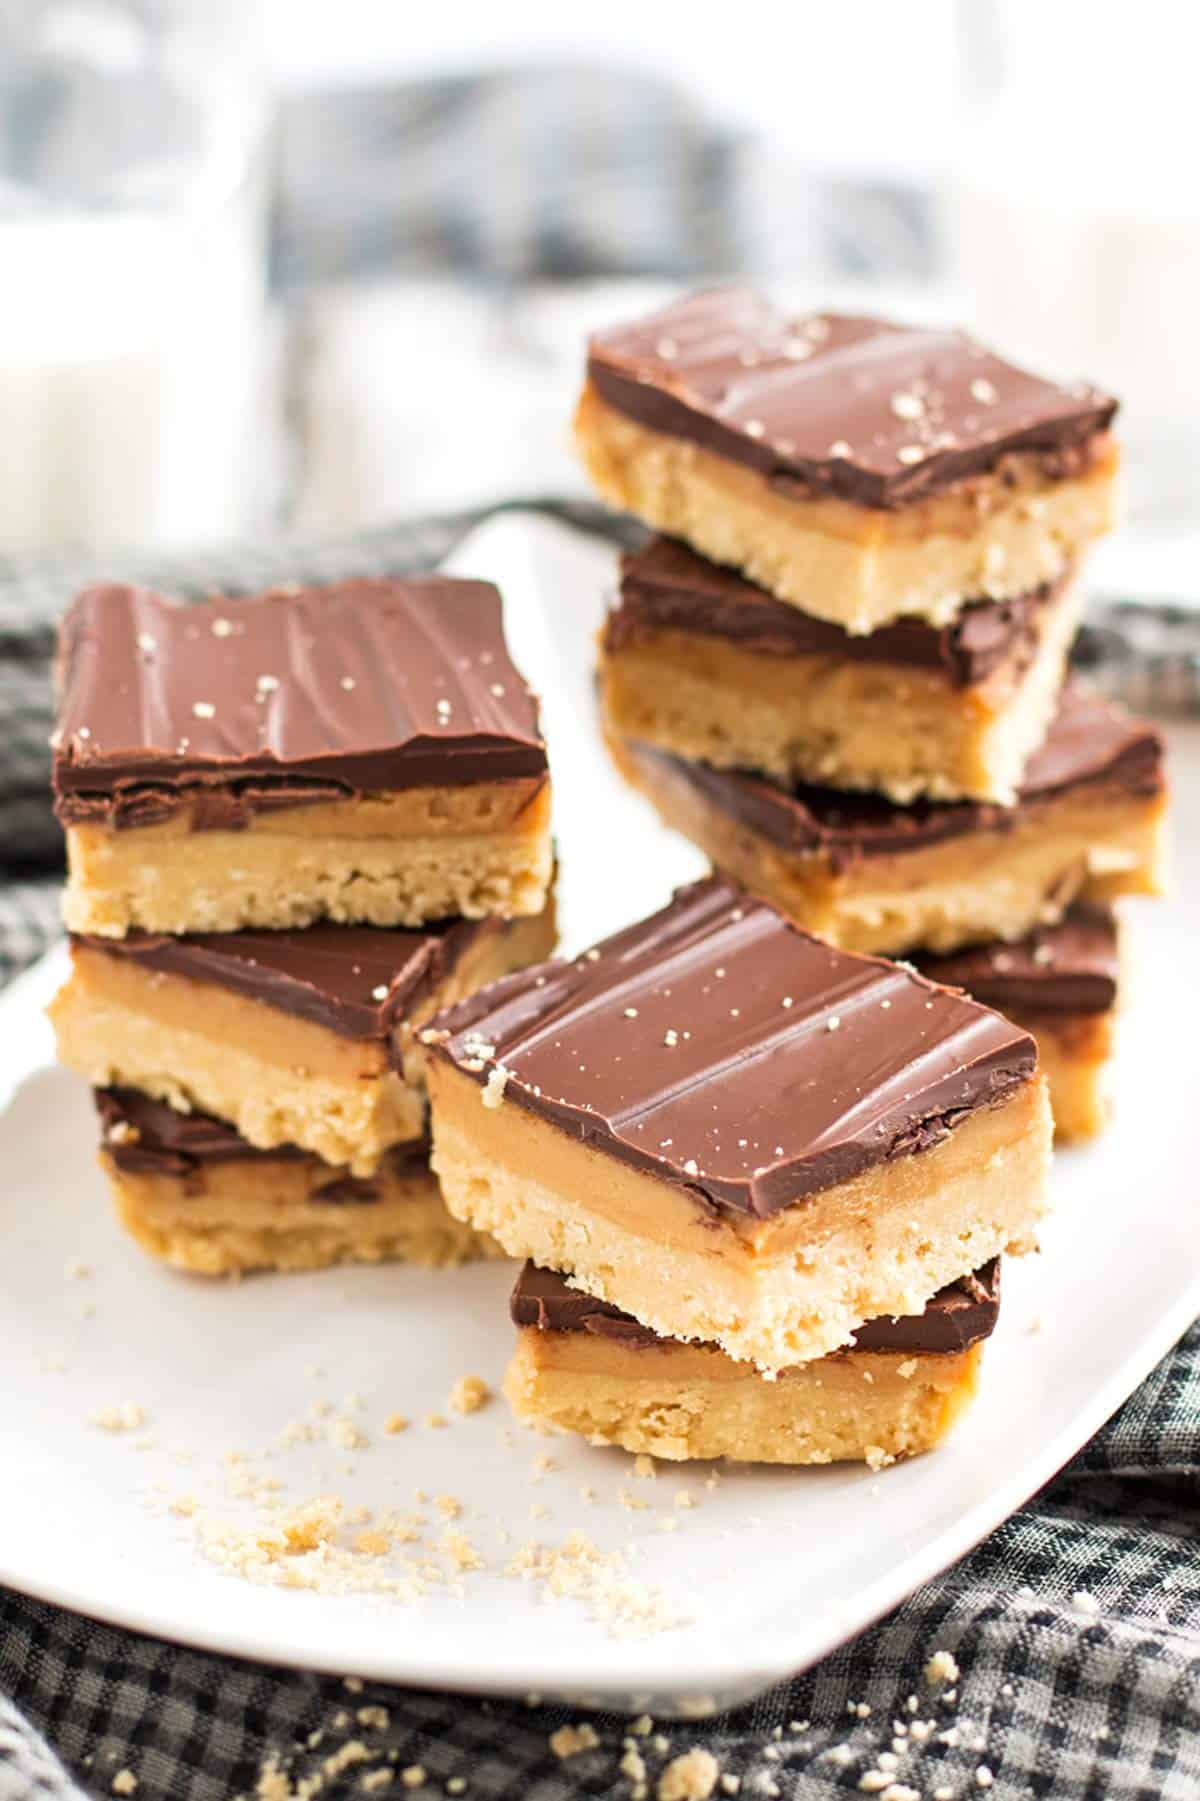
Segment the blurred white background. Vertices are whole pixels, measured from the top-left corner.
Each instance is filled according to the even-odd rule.
[[[940,165],[955,108],[957,7],[954,0],[923,0],[919,6],[903,7],[873,0],[845,0],[837,7],[750,0],[733,10],[609,0],[601,8],[564,7],[551,0],[514,0],[500,9],[481,0],[463,0],[453,8],[410,11],[399,31],[396,8],[376,0],[349,0],[334,11],[314,0],[267,0],[264,18],[266,51],[274,79],[290,87],[377,80],[383,71],[406,76],[435,75],[522,63],[604,62],[672,77],[718,120],[761,136],[802,157],[885,170]]]
[[[0,0],[0,96],[0,254],[6,297],[0,395],[10,427],[0,448],[0,549],[69,542],[191,544],[280,523],[321,532],[521,493],[581,492],[565,428],[586,329],[691,282],[747,274],[800,304],[837,304],[968,322],[1003,348],[1065,377],[1091,376],[1124,397],[1134,531],[1107,555],[1109,579],[1155,592],[1188,587],[1200,511],[1200,200],[1195,174],[1190,10],[1164,0],[1129,7],[1042,0],[844,0],[842,5],[744,3],[730,12],[619,0],[574,12],[536,0],[415,10],[376,0],[69,0]],[[107,156],[128,172],[166,163],[171,180],[97,196]]]

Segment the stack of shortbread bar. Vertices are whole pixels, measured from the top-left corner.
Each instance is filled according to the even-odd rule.
[[[651,1455],[802,1462],[859,1457],[876,1464],[935,1444],[971,1392],[981,1346],[998,1316],[998,1256],[1035,1243],[1054,1114],[1064,1137],[1096,1129],[1116,995],[1114,896],[1157,889],[1165,798],[1160,737],[1066,676],[1086,550],[1110,526],[1117,461],[1109,397],[1036,379],[956,333],[839,316],[787,317],[752,293],[708,292],[593,338],[576,434],[599,492],[663,534],[623,559],[619,599],[602,632],[599,679],[604,730],[620,770],[721,872],[578,960],[510,978],[433,1022],[430,1072],[436,1163],[451,1211],[529,1260],[512,1297],[519,1342],[507,1389],[521,1416]]]
[[[1113,898],[1158,889],[1165,799],[1160,736],[1064,675],[1081,608],[1080,572],[1088,547],[1110,526],[1119,455],[1110,428],[1117,403],[1091,387],[1060,387],[1009,364],[961,333],[837,315],[787,316],[752,292],[715,290],[593,338],[576,425],[580,447],[599,491],[665,534],[623,560],[619,600],[604,628],[599,660],[604,724],[614,758],[627,779],[721,867],[813,931],[848,949],[903,956],[1021,1019],[1039,1038],[1061,1138],[1087,1136],[1102,1124],[1118,970]]]
[[[189,605],[129,586],[94,588],[77,599],[61,629],[54,771],[57,809],[67,831],[72,974],[50,1008],[62,1060],[95,1085],[103,1160],[124,1225],[146,1248],[178,1266],[211,1274],[401,1257],[429,1263],[452,1262],[493,1248],[446,1213],[430,1168],[420,1024],[488,980],[547,956],[555,944],[548,769],[536,704],[504,646],[499,593],[487,583],[435,578],[364,580]]]
[[[805,1463],[860,1457],[878,1464],[934,1445],[973,1393],[981,1346],[997,1318],[997,1255],[1032,1248],[1043,1205],[1052,1123],[1033,1039],[993,1011],[900,965],[839,949],[814,937],[722,876],[680,891],[663,911],[566,962],[552,962],[489,986],[426,1027],[436,1167],[450,1211],[528,1262],[512,1298],[520,1339],[506,1389],[519,1416],[654,1456]]]

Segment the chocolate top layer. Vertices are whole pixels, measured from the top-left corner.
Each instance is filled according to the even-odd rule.
[[[903,326],[875,318],[829,314],[789,316],[753,290],[731,288],[699,292],[641,320],[600,332],[590,339],[588,373],[604,402],[651,429],[688,440],[778,481],[799,480],[807,488],[875,508],[897,508],[994,467],[1009,452],[1036,452],[1068,459],[1108,426],[1116,411],[1116,400],[1089,386],[1065,387],[1038,377],[988,352],[961,331]]]
[[[1041,748],[1030,758],[1015,806],[978,802],[938,803],[922,799],[903,807],[877,795],[803,785],[787,790],[760,776],[695,764],[642,744],[627,746],[637,761],[669,771],[672,777],[702,794],[709,804],[791,852],[824,852],[836,869],[863,857],[903,853],[976,832],[1008,830],[1036,806],[1054,795],[1095,785],[1113,786],[1129,796],[1154,796],[1163,788],[1163,745],[1160,733],[1151,725],[1135,720],[1073,679],[1063,689],[1057,714]]]
[[[922,972],[937,982],[961,988],[981,1002],[1003,1012],[1018,1011],[1021,1015],[1105,1013],[1116,1005],[1119,968],[1117,930],[1109,911],[1080,905],[1072,908],[1058,925],[1042,927],[1015,943],[994,942],[941,956],[921,955],[915,959]]]
[[[347,1038],[386,1040],[398,1024],[448,976],[468,948],[481,937],[507,931],[506,921],[491,918],[476,920],[455,919],[415,929],[319,924],[302,929],[171,936],[134,932],[121,939],[81,936],[72,941],[94,951],[136,962],[142,966],[226,988],[285,1013],[310,1021]]]
[[[491,584],[431,576],[417,580],[355,579],[324,588],[275,590],[245,599],[219,599],[189,606],[143,589],[118,585],[88,589],[74,603],[61,625],[58,668],[61,707],[55,736],[54,783],[62,819],[113,818],[116,824],[147,823],[189,800],[208,798],[199,825],[239,824],[234,796],[245,809],[416,787],[545,775],[547,765],[535,702],[507,654],[498,592]]]
[[[101,1123],[103,1148],[119,1169],[133,1173],[187,1176],[202,1165],[251,1159],[321,1164],[319,1157],[291,1143],[265,1149],[251,1145],[228,1123],[202,1112],[182,1113],[136,1089],[115,1088],[93,1089],[93,1098]],[[415,1172],[428,1166],[430,1144],[426,1138],[393,1148],[388,1154],[389,1163],[394,1170]],[[335,1187],[348,1190],[342,1198],[374,1198],[376,1186],[369,1177],[361,1179],[342,1174]]]
[[[803,932],[767,905],[717,877],[680,890],[664,910],[618,934],[573,962],[554,961],[492,985],[435,1021],[450,1036],[436,1051],[482,1084],[499,1065],[507,1075],[502,1097],[623,1161],[686,1189],[715,1209],[764,1217],[882,1162],[929,1149],[971,1112],[1007,1095],[1034,1073],[1034,1040],[999,1016],[892,963],[840,951]]]
[[[917,619],[902,619],[866,635],[855,635],[782,602],[733,571],[700,558],[682,544],[660,537],[622,559],[619,608],[609,615],[605,630],[606,649],[615,652],[651,632],[668,629],[721,637],[759,654],[793,656],[836,656],[843,659],[924,668],[942,672],[956,688],[979,684],[1004,664],[1024,668],[1036,650],[1044,609],[1068,587],[1070,574],[1013,600],[971,602],[951,624],[939,629]]]
[[[976,1272],[942,1288],[931,1300],[921,1315],[896,1318],[886,1316],[868,1321],[854,1333],[846,1349],[924,1354],[962,1351],[992,1334],[999,1312],[1000,1266],[997,1258]],[[675,1341],[664,1339],[620,1309],[571,1287],[564,1275],[525,1262],[511,1294],[510,1311],[515,1325],[548,1331],[587,1332],[639,1350],[669,1345]]]

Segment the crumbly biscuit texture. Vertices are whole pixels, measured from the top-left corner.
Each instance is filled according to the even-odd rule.
[[[587,471],[601,496],[719,563],[739,569],[773,595],[815,616],[834,621],[853,633],[866,633],[905,615],[945,624],[972,598],[1011,598],[1057,578],[1115,523],[1117,455],[1111,444],[1084,472],[1058,481],[1024,469],[1006,480],[998,473],[977,478],[966,491],[935,494],[898,514],[871,510],[833,496],[793,493],[693,442],[659,433],[615,411],[589,385],[575,415],[576,440]]]
[[[717,637],[673,629],[658,630],[601,653],[602,706],[609,734],[720,768],[756,770],[786,784],[809,783],[879,792],[904,805],[921,795],[936,799],[1014,800],[1029,755],[1041,741],[1054,712],[1069,643],[1079,618],[1080,591],[1072,588],[1047,611],[1032,663],[1018,675],[1003,668],[977,687],[957,687],[936,670],[826,656],[767,656]]]
[[[121,1169],[109,1153],[100,1153],[121,1224],[147,1252],[178,1268],[205,1275],[237,1275],[259,1270],[302,1271],[346,1263],[409,1262],[434,1268],[502,1254],[493,1242],[452,1218],[445,1210],[435,1178],[428,1172],[393,1174],[385,1164],[375,1179],[376,1193],[370,1200],[321,1199],[333,1173],[311,1164],[255,1157],[212,1165],[191,1179]]]
[[[939,842],[844,861],[839,867],[820,847],[790,850],[715,802],[703,773],[610,734],[608,748],[619,771],[654,807],[664,821],[700,847],[715,865],[816,934],[848,950],[897,956],[919,948],[942,952],[994,939],[1018,940],[1040,924],[1059,920],[1075,900],[1102,903],[1128,893],[1160,894],[1165,878],[1165,794],[1134,796],[1116,790],[1056,795],[1010,823]]]
[[[430,1065],[435,1168],[451,1213],[497,1239],[508,1253],[569,1274],[580,1288],[627,1311],[662,1337],[715,1343],[730,1356],[772,1372],[836,1350],[869,1317],[918,1314],[940,1287],[999,1253],[1033,1250],[1044,1207],[1052,1124],[1043,1080],[1029,1080],[1005,1103],[972,1116],[932,1149],[884,1164],[754,1225],[709,1217],[686,1193],[584,1145],[509,1103],[492,1112],[482,1107],[479,1086],[438,1058]]]
[[[425,1129],[424,1046],[410,1036],[398,1070],[384,1042],[347,1037],[216,984],[163,973],[93,945],[75,944],[71,977],[49,1007],[61,1060],[97,1087],[135,1087],[185,1112],[196,1108],[230,1122],[250,1145],[263,1149],[296,1144],[332,1165],[347,1165],[358,1175],[372,1172],[390,1147],[422,1137]],[[454,1002],[475,987],[546,955],[554,943],[553,908],[480,937],[457,962],[441,989],[441,998]],[[430,996],[417,1011],[422,1018],[437,997]]]
[[[977,1385],[981,1346],[955,1354],[856,1353],[830,1355],[785,1372],[773,1382],[710,1347],[675,1344],[630,1350],[590,1335],[523,1329],[505,1381],[505,1393],[518,1417],[543,1427],[574,1432],[589,1440],[673,1462],[722,1458],[737,1462],[799,1465],[862,1460],[875,1467],[928,1450],[938,1443],[969,1404]]]
[[[291,807],[257,816],[239,830],[191,830],[185,813],[145,827],[122,829],[87,823],[67,827],[68,882],[64,900],[64,920],[72,932],[118,936],[135,929],[173,933],[304,927],[318,920],[386,926],[413,926],[448,917],[528,916],[543,909],[553,872],[548,781],[525,781]]]

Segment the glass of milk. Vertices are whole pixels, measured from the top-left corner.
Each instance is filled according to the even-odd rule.
[[[0,551],[185,546],[230,537],[249,522],[256,491],[253,414],[259,388],[264,289],[262,181],[265,111],[255,0],[4,0],[0,7],[0,506]]]
[[[1135,523],[1154,528],[1200,526],[1200,182],[1197,178],[1194,16],[1174,0],[1139,0],[1138,6],[1084,6],[1079,0],[959,0],[965,78],[962,117],[948,184],[948,233],[968,316],[980,335],[1059,378],[1090,378],[1121,397],[1130,514]]]

